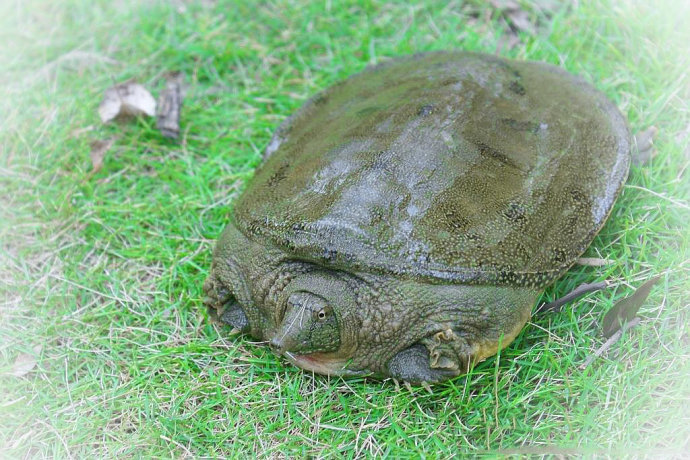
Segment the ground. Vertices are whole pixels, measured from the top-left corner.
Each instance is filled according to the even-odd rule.
[[[7,1],[0,3],[0,180],[3,204],[0,208],[0,447],[3,457],[213,457],[245,454],[356,457],[369,455],[449,457],[454,454],[577,453],[594,456],[681,457],[690,450],[690,328],[689,324],[690,118],[690,6],[685,1],[606,1],[521,3],[528,19],[539,26],[526,28],[520,18],[479,2],[198,1]],[[202,284],[210,266],[212,246],[276,126],[311,94],[385,57],[437,49],[465,49],[554,63],[586,78],[617,103],[635,131],[657,125],[656,155],[647,166],[635,167],[608,223],[585,255],[614,261],[603,267],[576,266],[544,293],[543,302],[561,295],[582,283],[611,279],[617,287],[590,295],[557,314],[537,315],[511,346],[465,375],[432,389],[398,387],[394,382],[316,377],[281,361],[266,347],[211,324],[201,303]],[[96,111],[104,90],[114,83],[134,78],[158,94],[169,71],[184,71],[186,83],[180,144],[161,137],[150,119],[102,126]],[[577,368],[603,341],[597,325],[614,302],[656,273],[662,276],[640,312],[642,322],[584,372]],[[114,138],[101,171],[91,172],[90,142]]]

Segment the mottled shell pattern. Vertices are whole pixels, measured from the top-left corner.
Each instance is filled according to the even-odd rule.
[[[544,287],[567,269],[590,243],[607,218],[625,180],[629,166],[630,134],[624,117],[604,95],[579,78],[549,64],[515,61],[465,52],[435,52],[393,60],[356,75],[315,96],[278,129],[266,151],[266,160],[235,207],[236,223],[244,234],[265,238],[299,258],[339,269],[373,271],[404,277],[462,283]]]

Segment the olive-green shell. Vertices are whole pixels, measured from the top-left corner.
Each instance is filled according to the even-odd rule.
[[[236,225],[253,241],[270,240],[298,258],[350,270],[376,271],[440,281],[543,286],[565,271],[586,248],[605,221],[627,175],[630,158],[630,134],[624,117],[604,95],[582,80],[552,65],[508,60],[486,55],[459,52],[423,54],[394,60],[362,72],[315,96],[279,128],[266,150],[266,160],[235,207]]]

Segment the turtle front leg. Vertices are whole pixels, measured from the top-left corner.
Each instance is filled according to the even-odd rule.
[[[397,353],[388,363],[388,370],[391,377],[402,381],[416,384],[426,382],[433,383],[443,381],[456,376],[460,374],[459,369],[431,368],[430,353],[426,346],[419,343]]]
[[[205,294],[204,303],[208,308],[209,313],[212,319],[222,324],[229,325],[239,332],[246,333],[250,330],[248,319],[236,298],[223,284],[214,273],[206,279],[203,287]]]
[[[461,338],[453,329],[448,328],[425,337],[417,343],[399,352],[389,361],[388,370],[392,377],[411,383],[440,382],[467,372],[471,357],[470,349],[466,341]]]

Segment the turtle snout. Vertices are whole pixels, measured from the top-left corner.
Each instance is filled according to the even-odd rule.
[[[270,348],[277,354],[283,355],[287,352],[295,351],[296,347],[296,342],[289,336],[285,334],[277,333],[269,342]]]

